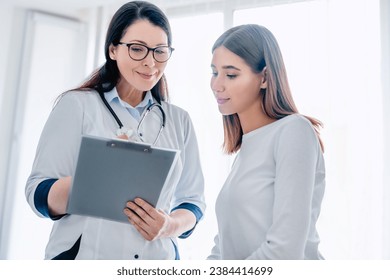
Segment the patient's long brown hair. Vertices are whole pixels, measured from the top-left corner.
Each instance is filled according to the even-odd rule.
[[[254,73],[260,73],[266,66],[267,76],[267,88],[261,90],[264,113],[274,119],[279,119],[292,114],[299,113],[297,108],[293,100],[287,77],[286,71],[281,52],[278,44],[272,33],[265,27],[254,24],[247,24],[234,27],[228,30],[221,35],[213,45],[212,51],[221,46],[223,46],[243,59],[251,68]],[[223,146],[226,153],[231,154],[237,152],[241,146],[243,133],[239,118],[237,114],[223,116],[224,134],[224,142]],[[322,150],[325,150],[319,133],[322,123],[318,120],[309,116],[305,116],[312,124],[317,134]]]

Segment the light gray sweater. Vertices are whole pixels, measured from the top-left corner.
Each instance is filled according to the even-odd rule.
[[[218,233],[215,239],[215,245],[208,259],[323,259],[318,250],[319,238],[316,228],[316,223],[320,213],[320,209],[325,187],[325,171],[324,160],[319,141],[311,124],[307,119],[297,114],[285,117],[275,122],[244,135],[241,148],[233,164],[232,169],[217,199],[216,206],[216,212],[218,223]]]

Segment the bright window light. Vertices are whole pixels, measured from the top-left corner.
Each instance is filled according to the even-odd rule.
[[[223,30],[223,13],[212,13],[202,15],[177,18],[169,18],[172,28],[174,53],[167,66],[166,74],[172,103],[181,107],[188,111],[193,122],[195,128],[199,146],[202,167],[205,179],[205,192],[207,208],[204,218],[199,224],[196,230],[188,240],[179,240],[181,259],[205,259],[211,251],[214,236],[217,232],[216,220],[214,212],[214,206],[217,194],[222,186],[230,168],[229,158],[223,155],[221,148],[223,140],[222,118],[219,112],[218,107],[209,85],[211,76],[211,46]]]
[[[294,98],[301,113],[313,116],[323,121],[325,127],[322,134],[325,145],[325,154],[327,170],[327,185],[321,214],[318,226],[321,241],[321,250],[327,259],[366,259],[382,257],[382,241],[383,223],[382,219],[383,169],[383,118],[380,79],[380,54],[379,1],[357,0],[319,0],[236,11],[234,17],[234,24],[256,23],[265,26],[273,32],[279,42],[285,61]]]

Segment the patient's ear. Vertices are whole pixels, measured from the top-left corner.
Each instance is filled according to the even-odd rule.
[[[266,89],[267,87],[267,67],[264,67],[264,68],[261,73],[262,81],[260,88],[262,89]]]

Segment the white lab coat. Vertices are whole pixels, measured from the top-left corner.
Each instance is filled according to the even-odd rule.
[[[37,216],[44,217],[36,208],[34,202],[34,194],[39,183],[47,179],[73,176],[82,134],[111,138],[115,138],[118,125],[103,103],[98,94],[94,91],[87,92],[70,92],[64,95],[56,105],[50,115],[44,128],[37,148],[36,155],[31,174],[26,185],[26,199]],[[150,242],[145,240],[135,229],[131,224],[119,223],[103,219],[74,215],[67,215],[54,222],[49,241],[46,248],[45,259],[50,259],[65,251],[69,250],[82,234],[77,259],[175,259],[175,239],[166,238]],[[181,153],[169,182],[162,191],[157,207],[169,213],[171,209],[185,202],[196,205],[203,212],[205,208],[203,191],[204,184],[195,132],[188,113],[174,105],[162,101],[162,105],[167,117],[166,125],[156,146],[178,149]],[[126,109],[118,104],[111,102],[112,107],[126,127],[136,129],[138,122],[129,113]]]

